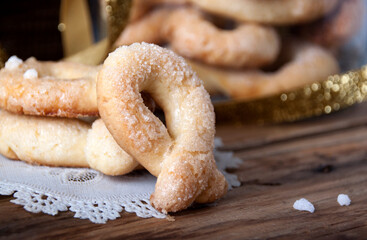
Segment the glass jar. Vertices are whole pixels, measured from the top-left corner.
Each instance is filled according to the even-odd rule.
[[[17,55],[24,59],[33,56],[42,60],[51,60],[60,59],[63,51],[63,59],[92,64],[101,64],[108,53],[118,46],[144,41],[165,46],[185,58],[203,81],[213,100],[218,120],[224,119],[242,122],[292,121],[301,118],[332,112],[365,100],[365,92],[363,67],[367,62],[367,34],[366,1],[360,0],[171,0],[115,0],[85,1],[88,5],[82,4],[78,1],[62,0],[60,5],[47,6],[37,2],[32,4],[37,11],[21,15],[20,11],[26,11],[29,7],[24,0],[21,5],[8,3],[3,9],[11,9],[29,20],[2,24],[1,30],[19,34],[3,34],[0,38],[0,65],[11,55]],[[43,15],[37,12],[51,7],[54,12],[60,11],[59,21],[55,22],[55,14]],[[14,19],[12,11],[4,11],[3,18]],[[32,44],[20,44],[25,39],[23,34],[27,34],[27,42]],[[54,21],[45,21],[47,17],[52,17]],[[89,10],[90,15],[79,13]],[[39,18],[27,16],[35,13]],[[50,44],[40,44],[40,39]],[[21,27],[9,28],[12,24]],[[41,22],[48,22],[47,26]]]
[[[367,39],[366,2],[362,0],[243,0],[226,1],[222,0],[133,0],[129,23],[114,43],[114,47],[145,41],[165,46],[185,58],[204,82],[206,88],[212,96],[219,121],[237,120],[243,122],[291,121],[311,116],[333,112],[364,100],[364,74],[357,70],[367,63]],[[337,75],[356,69],[356,74]]]

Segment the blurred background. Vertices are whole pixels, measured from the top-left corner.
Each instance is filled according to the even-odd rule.
[[[278,94],[275,99],[281,99],[294,89],[301,89],[308,84],[327,80],[328,76],[360,68],[367,63],[367,19],[366,12],[367,2],[362,0],[305,1],[303,5],[298,5],[287,12],[278,13],[280,1],[233,0],[229,5],[228,1],[164,0],[61,0],[48,1],[33,0],[1,1],[0,12],[0,63],[2,67],[9,56],[16,55],[24,60],[32,56],[40,60],[60,60],[64,59],[89,64],[101,64],[107,53],[119,46],[144,41],[167,47],[187,59],[202,80],[213,99],[250,101]],[[257,59],[256,55],[252,56],[242,65],[235,59],[234,63],[219,62],[224,59],[222,47],[237,52],[243,44],[250,42],[254,44],[261,43],[261,34],[256,32],[235,40],[229,39],[238,33],[243,26],[250,26],[273,35],[276,48],[273,52],[273,58],[254,64],[250,59]],[[308,78],[299,75],[299,79],[289,79],[280,74],[293,63],[292,54],[299,52],[305,46],[312,46],[313,50],[318,49],[337,61],[338,69],[327,71],[325,65],[314,63],[303,69],[304,75],[317,70],[323,71],[321,76]],[[251,11],[241,11],[237,9],[244,4],[254,9],[259,7],[270,15],[291,16],[277,21],[266,19],[266,13],[258,18],[251,16]],[[260,49],[260,53],[268,53],[270,44],[265,43],[263,47],[253,47]],[[175,46],[174,42],[181,38],[186,40],[180,45]],[[330,105],[322,95],[322,105]],[[237,90],[245,87],[241,96]],[[218,63],[206,56],[214,56]],[[296,91],[288,96],[299,96]],[[191,51],[203,51],[198,55]],[[215,43],[219,45],[213,48],[210,44]],[[190,22],[199,22],[191,27]],[[319,99],[315,101],[315,106],[320,103]],[[211,47],[213,52],[205,51]],[[265,111],[263,105],[259,111]],[[238,84],[243,79],[244,83]]]
[[[122,5],[129,1],[91,0],[68,1],[56,0],[52,1],[32,0],[34,1],[20,0],[14,1],[2,1],[0,8],[0,46],[2,50],[7,56],[16,55],[23,59],[33,56],[40,60],[59,60],[66,56],[62,39],[62,34],[66,27],[62,22],[67,18],[71,19],[71,25],[67,28],[79,28],[75,35],[74,44],[78,45],[78,42],[82,41],[84,49],[92,44],[100,41],[107,36],[108,28],[107,16],[110,12],[108,3],[113,2],[118,9],[118,4]],[[343,40],[339,50],[341,53],[340,63],[346,65],[345,61],[350,61],[357,62],[349,65],[357,66],[366,63],[367,49],[367,33],[365,9],[357,13],[353,12],[350,8],[350,15],[345,16],[360,19],[360,26],[356,26],[356,30],[348,38]],[[332,11],[319,19],[313,20],[309,22],[294,25],[290,24],[275,26],[279,32],[284,32],[286,27],[294,32],[299,32],[312,29],[324,22],[329,20],[334,13]],[[170,0],[163,1],[152,0],[142,1],[136,0],[137,5],[145,5],[144,11],[148,12],[158,7],[185,4],[191,1],[184,1]],[[367,3],[362,0],[345,0],[352,2],[360,1],[365,8]],[[348,19],[344,19],[343,25],[347,25]],[[79,29],[84,26],[86,29]],[[81,46],[78,50],[82,50]]]

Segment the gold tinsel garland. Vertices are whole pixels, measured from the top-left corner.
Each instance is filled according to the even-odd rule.
[[[231,101],[220,103],[214,105],[218,123],[255,123],[259,124],[270,123],[290,122],[302,119],[338,111],[354,104],[367,100],[367,65],[360,69],[342,74],[333,75],[328,77],[328,79],[322,82],[316,82],[298,89],[273,96],[251,101],[242,102],[238,101]]]
[[[107,14],[108,37],[110,45],[112,45],[126,26],[128,22],[130,10],[132,6],[132,0],[105,0],[106,5],[105,9]]]

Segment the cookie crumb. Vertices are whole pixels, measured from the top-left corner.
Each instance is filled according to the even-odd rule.
[[[339,194],[337,198],[337,202],[338,202],[340,206],[349,206],[351,202],[351,201],[348,195],[344,194]]]
[[[300,199],[295,201],[294,205],[293,203],[293,208],[297,210],[303,211],[307,211],[313,213],[315,209],[312,203],[307,200],[308,199],[302,198]]]
[[[174,222],[175,220],[175,218],[173,216],[167,215],[165,219],[170,222]]]

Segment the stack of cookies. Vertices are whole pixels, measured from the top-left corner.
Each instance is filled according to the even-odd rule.
[[[118,146],[103,123],[98,117],[96,86],[97,74],[101,66],[90,66],[67,62],[41,62],[33,58],[23,61],[15,56],[9,58],[4,67],[0,72],[0,153],[11,159],[19,159],[34,164],[53,166],[76,167],[91,167],[109,175],[121,175],[129,172],[138,166],[137,162]]]
[[[0,70],[0,154],[12,159],[25,161],[33,164],[68,167],[90,167],[109,175],[122,175],[132,171],[141,165],[157,178],[155,190],[150,199],[151,203],[156,209],[165,213],[180,211],[190,206],[193,202],[204,203],[212,202],[222,197],[227,191],[228,185],[224,176],[217,168],[214,156],[215,115],[210,98],[201,81],[188,65],[184,59],[171,51],[153,44],[136,43],[129,46],[120,47],[110,54],[101,66],[90,66],[68,62],[41,62],[32,57],[24,61],[14,56],[8,59],[4,68]],[[166,115],[165,124],[153,114],[156,101]]]
[[[148,42],[162,45],[171,49],[186,59],[204,82],[206,89],[213,95],[219,93],[235,99],[252,99],[279,93],[303,86],[307,84],[324,80],[330,75],[339,72],[339,66],[336,55],[341,46],[357,33],[360,26],[364,8],[363,1],[359,0],[254,0],[234,0],[229,2],[222,0],[134,0],[129,23],[127,27],[116,41],[115,46],[128,45],[134,42]]]

